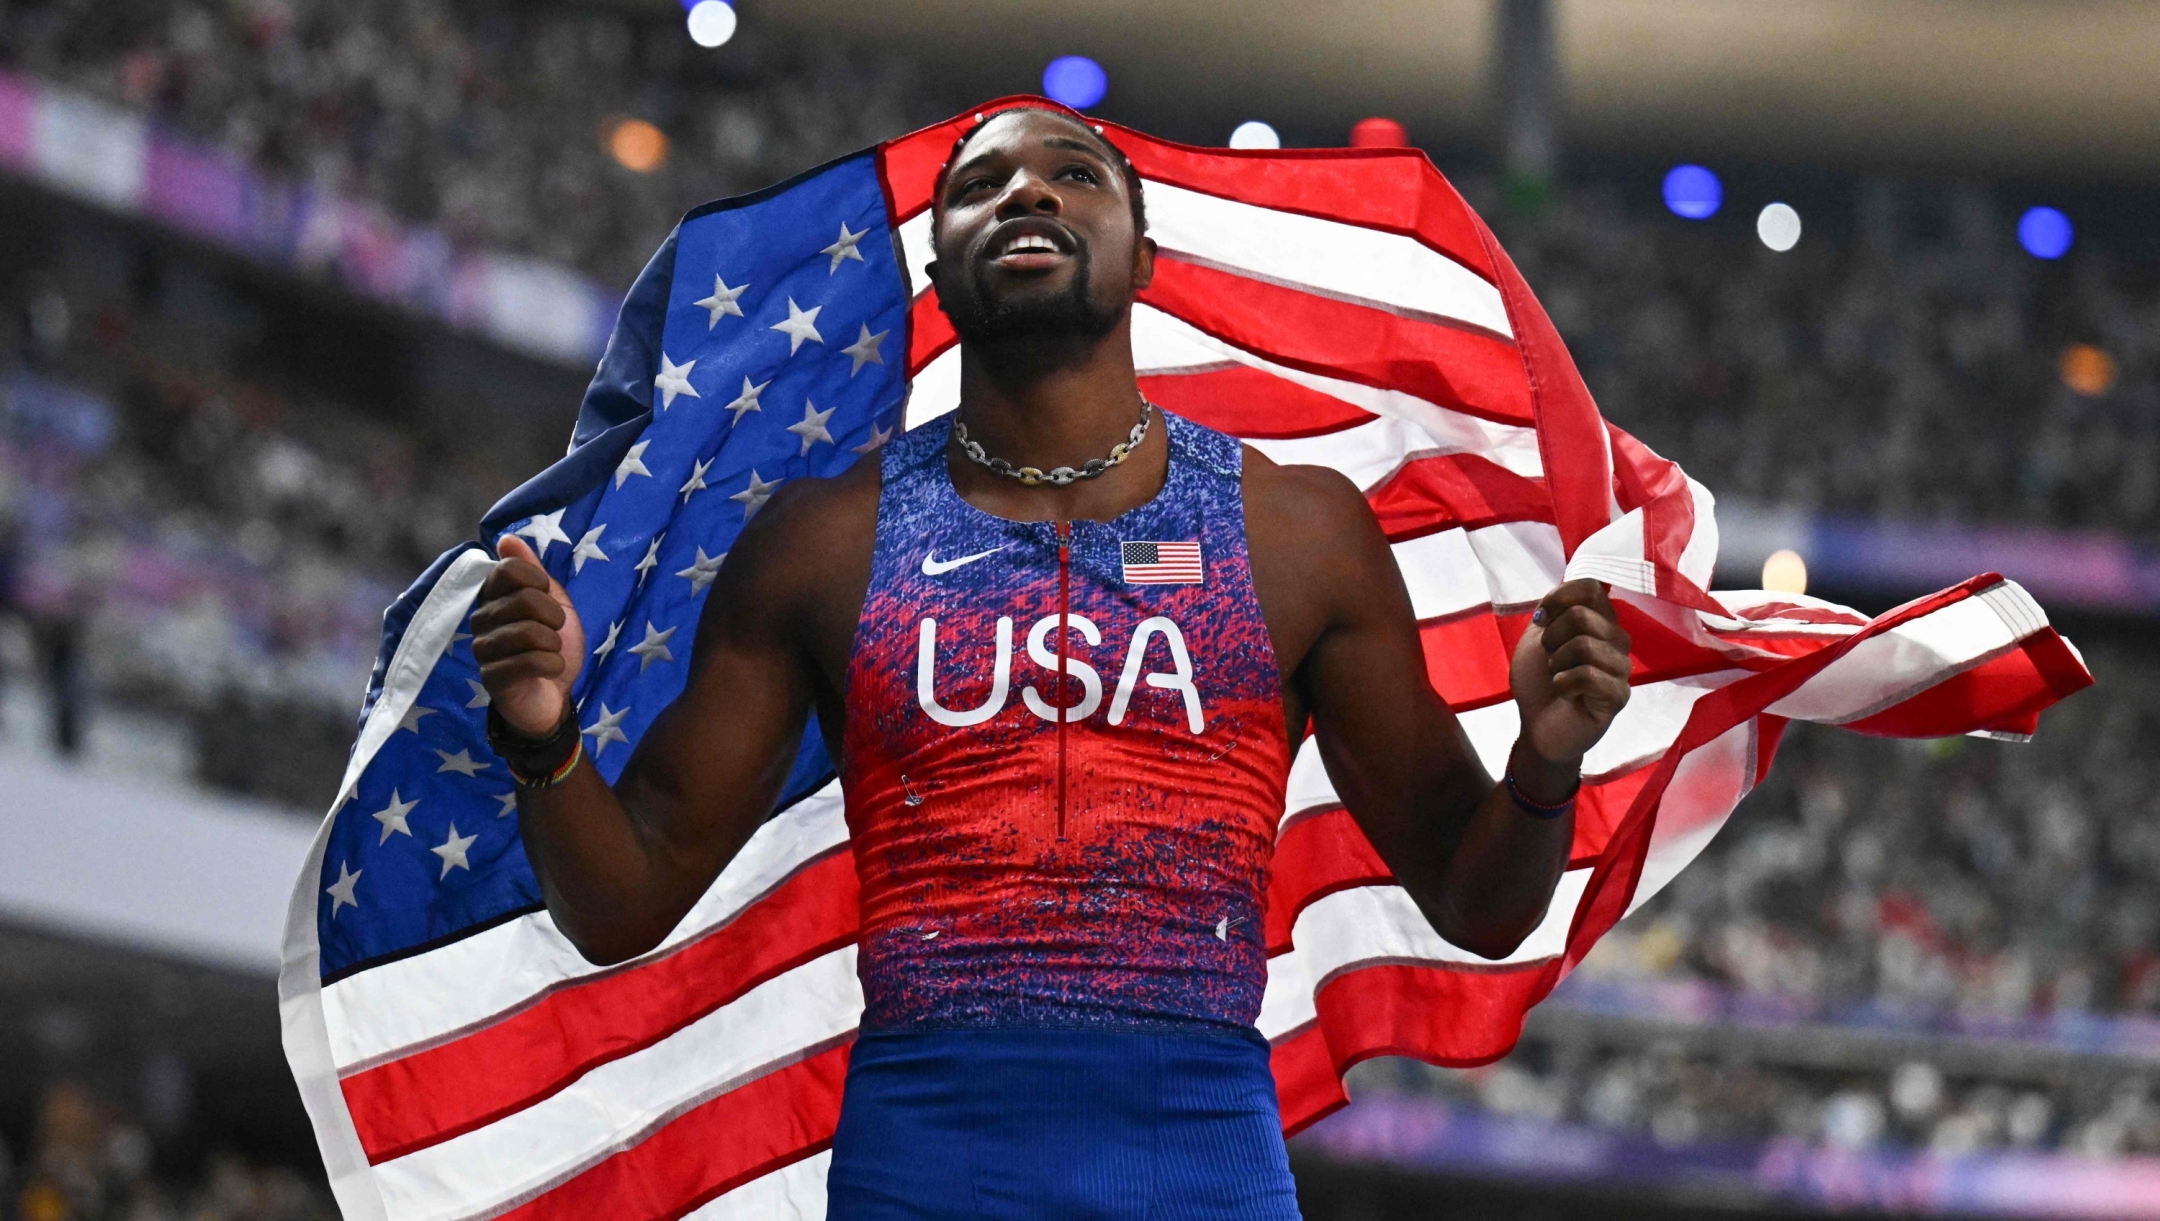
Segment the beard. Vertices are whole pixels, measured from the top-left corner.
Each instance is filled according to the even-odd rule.
[[[975,346],[997,346],[1011,343],[1049,340],[1090,341],[1101,339],[1113,330],[1124,313],[1123,307],[1105,308],[1090,298],[1091,254],[1083,244],[1076,251],[1074,273],[1066,290],[1052,295],[996,300],[989,281],[990,268],[987,261],[974,263],[967,278],[968,291],[962,299],[948,301],[941,296],[941,305],[962,342]]]

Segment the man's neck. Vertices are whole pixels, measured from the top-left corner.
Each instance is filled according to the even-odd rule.
[[[1032,466],[1045,471],[1061,466],[1081,467],[1090,459],[1107,457],[1140,419],[1141,397],[1133,364],[1129,312],[1105,337],[1079,346],[1038,343],[988,346],[962,345],[961,414],[970,437],[989,453],[1019,467]],[[1063,488],[1029,487],[976,466],[959,455],[952,467],[955,485],[968,500],[996,514],[1017,519],[1106,519],[1148,500],[1161,488],[1167,468],[1166,428],[1158,418],[1147,439],[1124,464],[1097,478]]]

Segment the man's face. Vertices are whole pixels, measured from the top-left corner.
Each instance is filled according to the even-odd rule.
[[[995,116],[963,144],[940,195],[931,275],[944,308],[962,339],[974,343],[1033,338],[1098,338],[1112,331],[1152,272],[1153,244],[1137,234],[1126,180],[1097,143],[1071,121],[1047,112],[1022,110]]]

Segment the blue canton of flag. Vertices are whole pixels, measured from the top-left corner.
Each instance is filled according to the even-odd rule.
[[[703,206],[687,215],[634,284],[583,404],[568,456],[496,505],[481,525],[484,540],[512,530],[530,542],[579,609],[590,652],[575,692],[586,749],[605,779],[615,781],[647,726],[683,690],[698,617],[724,557],[749,518],[790,479],[836,475],[895,433],[905,397],[907,282],[898,260],[873,153],[834,162],[760,193]],[[354,753],[325,842],[315,921],[324,983],[539,908],[540,889],[520,843],[512,777],[485,742],[486,698],[470,648],[469,610],[490,556],[475,543],[443,556],[390,610]],[[820,786],[832,773],[814,722],[808,729],[782,803]]]

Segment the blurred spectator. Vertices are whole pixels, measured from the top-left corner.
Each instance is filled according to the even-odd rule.
[[[34,1146],[24,1164],[15,1204],[20,1221],[328,1221],[338,1215],[326,1192],[285,1168],[260,1168],[229,1152],[212,1156],[199,1175],[175,1179],[158,1173],[153,1141],[127,1113],[99,1099],[78,1082],[62,1079],[46,1087],[38,1112]]]

